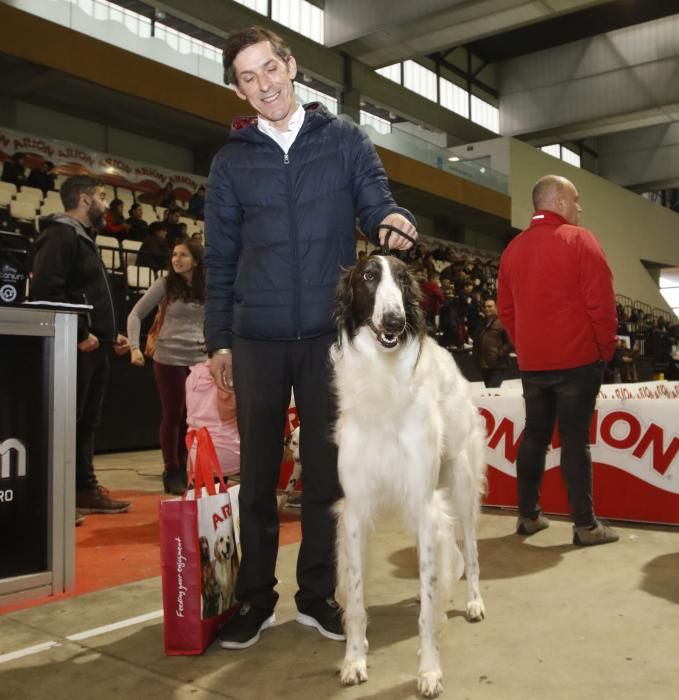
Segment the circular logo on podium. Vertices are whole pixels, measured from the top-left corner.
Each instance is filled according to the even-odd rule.
[[[12,285],[7,284],[0,287],[0,299],[2,302],[9,303],[13,302],[17,296],[17,292],[16,288]]]

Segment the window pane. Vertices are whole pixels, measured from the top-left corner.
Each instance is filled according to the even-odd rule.
[[[272,0],[271,11],[271,18],[275,21],[317,42],[322,44],[324,39],[323,24],[323,10],[305,0]]]
[[[495,107],[477,97],[472,94],[471,101],[471,120],[498,134],[499,132],[499,110]]]
[[[408,60],[403,63],[403,82],[404,86],[425,97],[433,101],[437,100],[436,79],[436,74],[432,71],[412,61]]]
[[[304,104],[311,102],[320,102],[326,106],[331,113],[336,114],[338,113],[338,102],[336,98],[334,98],[327,94],[310,87],[301,82],[295,82],[295,94],[299,103]]]
[[[560,158],[560,148],[559,144],[550,144],[552,145],[543,146],[540,150],[556,158]]]
[[[268,12],[268,4],[267,0],[234,0],[238,3],[247,7],[252,10],[257,12],[262,15],[266,16]]]
[[[469,118],[469,95],[467,91],[448,80],[444,78],[439,78],[440,94],[440,104],[450,110],[455,112],[466,118]]]
[[[388,79],[401,85],[401,63],[397,63],[376,70],[375,72]]]
[[[375,129],[379,133],[386,134],[391,133],[392,129],[390,120],[383,119],[365,111],[361,110],[360,113],[360,124],[369,126]]]
[[[562,159],[566,162],[579,168],[581,164],[581,158],[579,154],[575,152],[568,148],[562,147]]]

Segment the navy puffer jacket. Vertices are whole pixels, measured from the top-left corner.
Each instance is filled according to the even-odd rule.
[[[214,158],[207,184],[205,209],[207,288],[205,333],[208,351],[231,346],[233,335],[254,339],[289,340],[316,336],[334,331],[333,310],[335,289],[340,268],[355,264],[355,218],[372,241],[377,242],[377,227],[387,214],[398,212],[413,220],[411,213],[394,205],[382,164],[366,134],[354,124],[337,119],[320,104],[305,105],[305,121],[287,156],[275,141],[258,130],[255,119],[243,119],[233,124],[229,141]]]

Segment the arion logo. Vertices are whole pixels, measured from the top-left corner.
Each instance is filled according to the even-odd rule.
[[[9,479],[11,475],[12,462],[15,464],[17,477],[26,477],[26,448],[17,438],[10,438],[0,442],[0,479]],[[14,460],[11,459],[14,454]]]

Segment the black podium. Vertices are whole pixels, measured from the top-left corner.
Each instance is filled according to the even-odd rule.
[[[56,307],[50,309],[0,305],[0,529],[3,545],[0,549],[0,605],[67,591],[73,587],[74,571],[75,446],[77,313]]]

